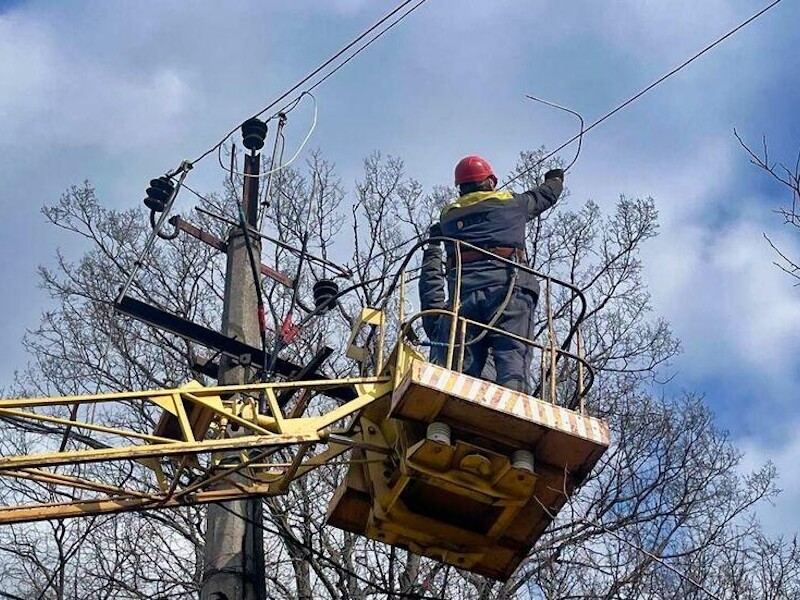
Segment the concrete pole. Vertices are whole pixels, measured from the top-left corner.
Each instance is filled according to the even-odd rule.
[[[252,523],[262,524],[263,500],[254,498],[227,502],[222,505],[210,504],[207,510],[207,526],[204,557],[204,578],[200,600],[264,600],[266,596],[265,571],[263,547],[263,531]],[[223,315],[222,332],[255,347],[260,347],[260,334],[258,320],[256,288],[249,261],[244,231],[236,226],[229,235]],[[220,363],[219,384],[226,385],[247,383],[255,371],[253,367],[242,367],[224,358]],[[248,224],[255,227],[257,222],[259,180],[255,177],[245,177],[243,196],[243,208]],[[246,155],[245,160],[245,173],[258,175],[260,155]],[[250,235],[257,266],[260,265],[260,238]]]

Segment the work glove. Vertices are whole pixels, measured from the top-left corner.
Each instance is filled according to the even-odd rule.
[[[563,184],[565,174],[563,169],[552,169],[545,173],[544,178],[545,182],[551,179],[557,178],[561,180]]]
[[[443,234],[440,223],[436,222],[429,227],[428,234],[428,238],[441,237]],[[439,243],[437,241],[433,243]]]

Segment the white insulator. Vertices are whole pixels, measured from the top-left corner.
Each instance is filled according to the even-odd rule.
[[[450,445],[451,428],[443,422],[431,422],[427,428],[427,439],[432,441]]]
[[[512,465],[515,468],[525,470],[532,474],[534,473],[534,457],[533,453],[527,450],[518,450],[513,452],[511,457]]]

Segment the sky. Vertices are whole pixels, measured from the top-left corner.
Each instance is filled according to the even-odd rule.
[[[800,4],[787,0],[587,136],[579,162],[567,175],[572,203],[591,199],[610,210],[620,195],[654,197],[661,216],[661,235],[645,249],[645,268],[656,311],[670,321],[684,351],[670,367],[672,390],[703,393],[720,423],[744,453],[743,470],[773,460],[784,492],[774,506],[761,508],[762,520],[775,533],[800,531],[795,507],[800,501],[800,417],[795,409],[800,381],[800,300],[791,280],[771,264],[775,257],[764,238],[765,232],[788,253],[800,257],[800,239],[772,212],[790,200],[788,193],[751,165],[732,134],[733,127],[756,145],[765,134],[774,157],[792,162],[800,148],[800,73],[798,55]],[[37,265],[51,264],[57,248],[77,256],[76,241],[47,226],[39,210],[72,185],[89,179],[110,208],[138,207],[148,180],[199,154],[386,12],[392,3],[361,0],[295,0],[208,2],[0,1],[0,198],[5,215],[0,221],[0,270],[7,286],[2,298],[0,388],[27,359],[20,343],[26,329],[35,327],[48,299],[36,283]],[[569,106],[592,121],[765,5],[751,0],[615,0],[587,3],[517,0],[429,0],[421,8],[317,90],[319,121],[309,144],[334,161],[346,186],[352,189],[366,155],[376,150],[404,158],[408,171],[426,187],[449,183],[453,165],[464,154],[481,153],[504,175],[512,169],[519,149],[557,145],[574,135],[575,123],[569,116],[525,100],[526,92]],[[191,174],[191,184],[202,191],[218,190],[222,174],[210,158]],[[304,137],[312,115],[308,105],[295,112],[287,132],[290,148]],[[177,210],[190,211],[188,196]]]

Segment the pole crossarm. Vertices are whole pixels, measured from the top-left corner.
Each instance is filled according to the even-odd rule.
[[[22,431],[37,431],[43,440],[36,453],[9,453],[7,444],[0,449],[0,483],[9,491],[0,495],[0,525],[5,524],[201,504],[286,493],[292,481],[348,452],[359,443],[354,433],[341,435],[335,425],[350,420],[373,402],[392,394],[390,377],[361,377],[345,379],[266,383],[205,387],[194,381],[178,388],[75,396],[8,399],[0,400],[0,417]],[[279,394],[301,390],[307,395],[324,395],[327,388],[351,387],[354,399],[309,417],[284,417],[276,400]],[[150,434],[104,421],[118,423],[126,409],[150,414],[158,424]],[[30,504],[30,495],[16,494],[14,484],[18,479],[39,484],[45,501]],[[45,451],[57,447],[64,430],[73,432],[63,451]],[[271,398],[265,413],[260,412],[260,398]]]

